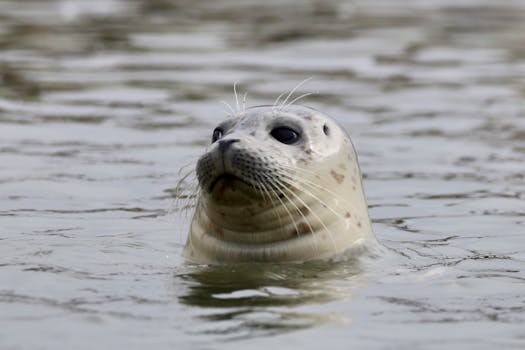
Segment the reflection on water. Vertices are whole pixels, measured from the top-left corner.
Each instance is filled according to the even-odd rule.
[[[305,349],[392,348],[524,348],[525,237],[524,182],[525,142],[525,4],[522,0],[496,1],[330,0],[209,1],[163,0],[4,0],[0,6],[0,348],[142,348],[177,349],[300,347]],[[332,116],[349,131],[358,150],[376,236],[388,253],[375,260],[289,265],[242,265],[215,267],[186,265],[180,255],[190,218],[168,213],[175,195],[180,168],[195,161],[207,143],[213,127],[228,114],[219,101],[232,102],[232,83],[248,95],[248,105],[268,104],[309,76],[313,78],[296,93],[316,92],[302,101]]]
[[[176,274],[174,284],[184,283],[186,289],[178,297],[182,304],[203,308],[214,308],[211,312],[203,314],[200,318],[215,324],[212,333],[233,338],[237,338],[275,334],[317,326],[327,323],[342,323],[350,321],[350,315],[343,316],[335,313],[324,313],[295,310],[294,307],[327,303],[334,300],[347,300],[353,297],[353,289],[358,288],[361,277],[358,261],[332,262],[322,262],[318,261],[301,264],[246,264],[215,266],[204,266],[188,265]]]

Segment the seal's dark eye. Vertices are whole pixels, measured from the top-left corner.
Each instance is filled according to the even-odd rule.
[[[277,127],[272,130],[270,134],[277,140],[285,144],[292,144],[296,142],[300,137],[299,133],[292,129],[288,127]]]
[[[214,129],[212,137],[212,143],[215,142],[222,137],[223,133],[223,132],[222,128],[218,127]]]

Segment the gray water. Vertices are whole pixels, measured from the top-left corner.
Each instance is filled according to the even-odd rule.
[[[525,349],[525,1],[451,0],[262,1],[72,0],[3,0],[0,5],[0,349],[250,349],[283,348],[322,349]],[[211,267],[187,265],[180,256],[190,219],[173,204],[181,168],[194,162],[210,138],[214,125],[228,114],[220,100],[233,103],[232,85],[237,80],[240,92],[248,91],[248,105],[272,103],[280,93],[311,77],[296,93],[316,92],[301,101],[338,119],[349,131],[358,150],[376,236],[386,249],[379,259],[297,265],[246,265]]]

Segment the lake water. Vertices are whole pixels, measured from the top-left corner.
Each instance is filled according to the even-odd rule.
[[[0,349],[265,349],[269,348],[336,349],[524,349],[525,340],[525,1],[451,0],[262,1],[72,0],[3,0],[0,9]],[[244,265],[213,267],[187,265],[181,257],[190,219],[173,205],[180,168],[189,169],[210,139],[212,128],[228,114],[220,101],[233,102],[233,83],[248,94],[248,105],[272,103],[280,93],[311,77],[296,93],[315,92],[301,102],[330,114],[348,129],[359,153],[375,233],[386,253],[378,259],[296,265]]]

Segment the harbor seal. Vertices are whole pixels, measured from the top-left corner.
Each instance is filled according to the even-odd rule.
[[[196,170],[199,189],[198,198],[187,241],[183,253],[186,259],[199,263],[268,262],[298,262],[332,257],[346,251],[361,251],[375,241],[371,226],[356,152],[348,135],[334,120],[314,109],[298,105],[289,105],[282,108],[271,106],[256,106],[234,114],[214,129],[210,146],[197,162]]]

